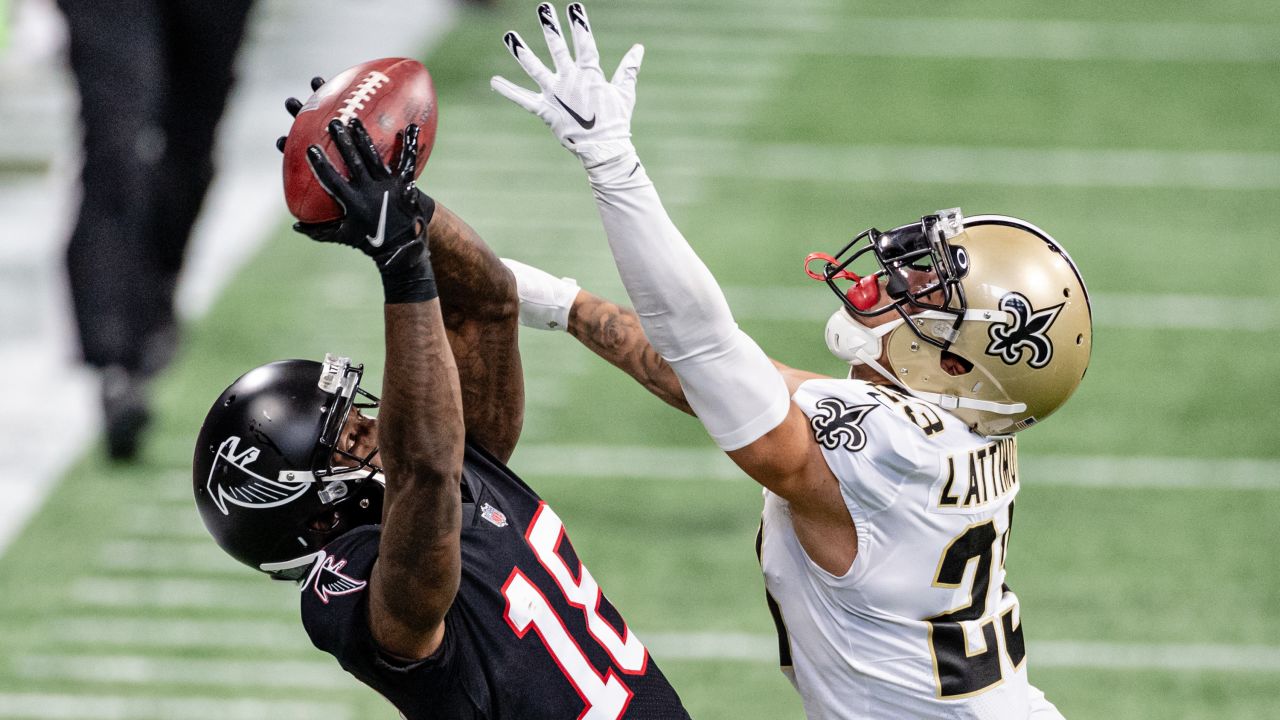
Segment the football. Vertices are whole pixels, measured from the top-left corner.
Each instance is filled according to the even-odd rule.
[[[317,181],[306,159],[306,151],[309,145],[319,145],[338,171],[347,177],[347,169],[327,130],[328,123],[335,118],[348,123],[353,117],[361,120],[384,160],[390,165],[399,150],[397,135],[407,124],[416,123],[420,128],[417,152],[417,173],[421,173],[432,150],[437,126],[437,104],[430,74],[419,61],[406,58],[386,58],[366,62],[347,69],[330,79],[308,98],[297,114],[284,144],[283,177],[285,198],[291,214],[304,223],[318,223],[339,219],[342,209]]]

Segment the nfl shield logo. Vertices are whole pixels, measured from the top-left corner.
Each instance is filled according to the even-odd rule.
[[[481,510],[481,517],[497,527],[504,527],[509,525],[505,514],[487,503],[483,503]]]

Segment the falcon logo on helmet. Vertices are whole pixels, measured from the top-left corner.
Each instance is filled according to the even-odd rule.
[[[296,499],[307,491],[308,482],[288,483],[270,479],[253,471],[249,465],[256,461],[260,452],[257,447],[248,447],[241,452],[239,448],[240,438],[235,435],[224,440],[218,449],[206,483],[207,489],[216,506],[225,515],[229,515],[228,503],[251,509],[270,508],[286,504]]]
[[[817,441],[827,450],[834,450],[842,446],[851,451],[861,450],[866,444],[866,434],[859,425],[865,416],[879,405],[873,404],[849,405],[836,398],[829,397],[818,401],[815,406],[822,413],[811,418],[810,423]]]
[[[1053,354],[1053,345],[1047,334],[1062,308],[1063,303],[1037,312],[1026,297],[1014,291],[1000,299],[999,308],[1008,312],[1012,318],[1012,322],[1007,324],[994,324],[989,327],[991,342],[986,349],[986,353],[1000,358],[1006,364],[1015,365],[1022,361],[1025,349],[1030,351],[1028,363],[1033,369],[1042,369],[1051,361]]]

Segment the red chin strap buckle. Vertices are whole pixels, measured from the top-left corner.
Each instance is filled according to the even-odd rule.
[[[864,311],[872,309],[880,299],[880,287],[876,275],[861,277],[846,269],[838,272],[831,276],[832,280],[846,279],[855,283],[845,291],[845,296],[856,309]],[[833,266],[838,264],[834,258],[828,254],[819,252],[812,252],[805,258],[805,271],[808,276],[815,280],[826,282],[827,278],[824,273],[815,272],[811,267],[813,261],[820,260]]]

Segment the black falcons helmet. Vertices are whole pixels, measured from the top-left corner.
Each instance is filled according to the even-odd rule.
[[[383,493],[381,470],[370,462],[374,454],[361,458],[337,450],[339,437],[352,407],[377,407],[377,398],[359,388],[363,367],[351,365],[348,359],[327,355],[324,363],[308,360],[283,360],[264,365],[246,373],[224,391],[207,414],[196,443],[193,464],[193,483],[196,505],[206,528],[221,548],[241,562],[278,579],[301,579],[322,547],[339,534],[354,527],[380,521]],[[354,465],[334,465],[335,454],[347,457]]]

